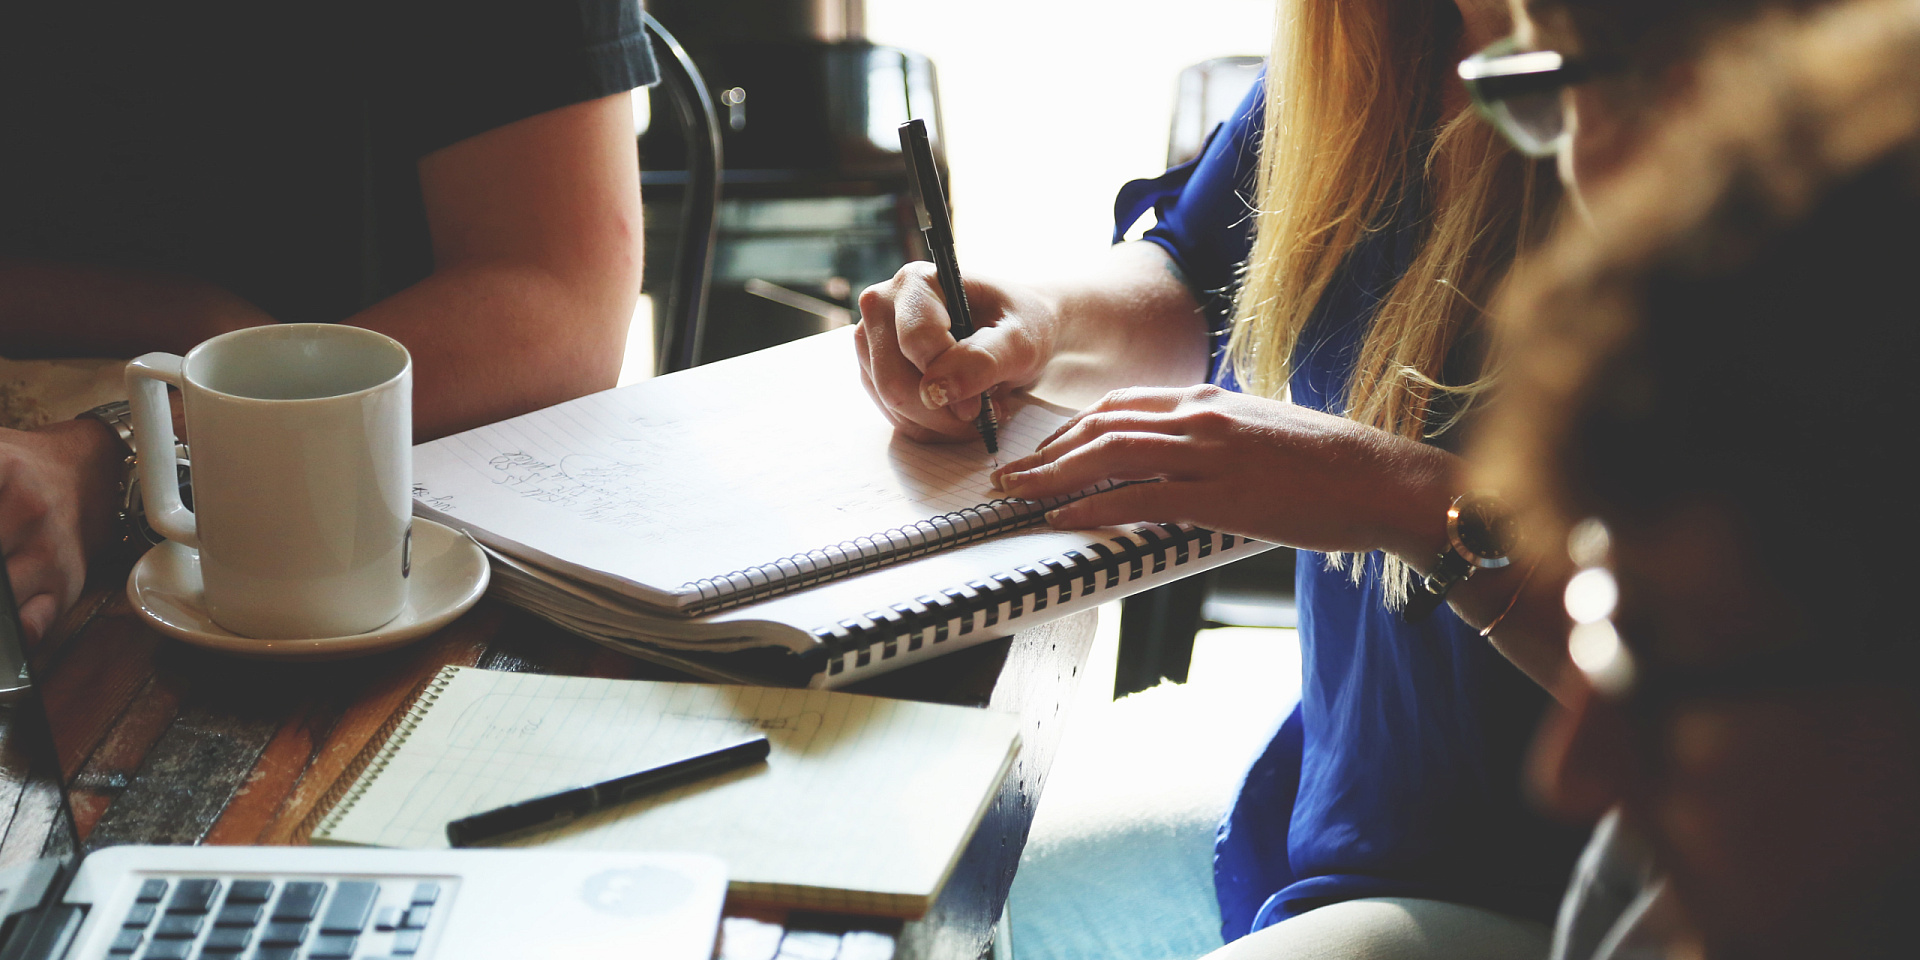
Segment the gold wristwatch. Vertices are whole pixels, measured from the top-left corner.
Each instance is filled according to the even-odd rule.
[[[1511,562],[1510,555],[1518,539],[1517,523],[1506,504],[1496,496],[1482,493],[1468,493],[1454,498],[1447,512],[1448,549],[1440,555],[1433,570],[1412,591],[1403,610],[1403,618],[1409,622],[1421,622],[1443,603],[1452,588],[1470,578],[1478,569],[1495,569],[1507,566]]]
[[[102,422],[119,438],[126,450],[117,489],[118,502],[116,509],[117,543],[125,556],[134,557],[164,540],[145,520],[143,499],[140,494],[138,463],[139,452],[131,422],[130,404],[126,401],[114,401],[83,412],[75,419],[88,418]],[[176,469],[182,501],[191,509],[191,480],[189,450],[185,443],[175,442]]]

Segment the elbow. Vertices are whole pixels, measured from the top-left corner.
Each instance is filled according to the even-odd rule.
[[[642,253],[636,221],[630,234],[596,248],[591,256],[577,259],[569,270],[555,272],[553,304],[567,304],[564,315],[551,319],[564,329],[552,330],[558,351],[551,359],[561,377],[560,389],[570,398],[613,387],[618,382],[629,336],[651,336],[650,330],[634,329],[635,314],[641,293]]]

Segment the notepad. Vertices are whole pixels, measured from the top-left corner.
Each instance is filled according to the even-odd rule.
[[[421,445],[414,452],[415,512],[468,532],[495,556],[494,589],[510,601],[601,643],[717,679],[830,685],[1011,632],[1014,620],[1041,620],[1084,609],[1267,547],[1188,526],[1150,524],[1090,531],[1057,531],[1043,526],[1045,512],[1069,498],[1030,502],[999,496],[988,481],[993,463],[978,441],[922,444],[898,435],[862,388],[850,331],[841,330],[576,400]],[[1005,459],[1031,452],[1066,421],[1069,412],[1017,393],[1007,398],[1000,436]]]
[[[1019,744],[1016,718],[976,709],[811,690],[545,676],[449,667],[437,675],[312,835],[315,843],[444,849],[447,821],[513,801],[597,781],[736,741],[746,732],[765,732],[772,745],[769,761],[595,814],[514,845],[712,853],[727,860],[733,897],[794,907],[909,917],[922,915],[935,898],[1010,768]]]
[[[602,392],[423,445],[415,452],[416,499],[435,520],[472,527],[482,542],[666,610],[698,615],[1038,522],[1045,511],[1069,498],[1033,501],[1001,498],[990,485],[992,462],[976,440],[964,444],[918,443],[898,436],[861,389],[848,338],[829,335],[618,390]],[[1006,457],[1028,454],[1066,420],[1066,411],[1019,397],[1001,427]]]

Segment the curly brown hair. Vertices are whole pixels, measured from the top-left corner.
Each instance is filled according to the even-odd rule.
[[[1728,507],[1764,569],[1795,595],[1816,600],[1827,628],[1912,635],[1906,599],[1920,569],[1910,456],[1920,321],[1913,280],[1920,270],[1920,5],[1904,0],[1865,0],[1810,15],[1780,15],[1733,35],[1702,60],[1694,92],[1625,171],[1592,200],[1593,226],[1565,225],[1540,253],[1518,266],[1497,307],[1507,364],[1503,393],[1491,404],[1475,457],[1482,479],[1533,504],[1540,529],[1560,532],[1568,519],[1595,514],[1615,524],[1655,523],[1693,501]]]

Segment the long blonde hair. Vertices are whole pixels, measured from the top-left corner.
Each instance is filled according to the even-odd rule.
[[[1415,248],[1410,266],[1381,302],[1361,345],[1344,399],[1347,417],[1404,437],[1423,441],[1450,428],[1488,379],[1476,357],[1464,379],[1447,365],[1462,337],[1479,327],[1481,310],[1521,245],[1541,231],[1553,178],[1506,146],[1499,134],[1468,110],[1442,123],[1442,91],[1454,59],[1461,23],[1447,0],[1284,0],[1268,72],[1268,93],[1255,207],[1255,240],[1237,300],[1224,366],[1249,393],[1283,396],[1301,333],[1347,256],[1371,233],[1393,228],[1395,208],[1409,192],[1427,199],[1412,236]],[[1404,565],[1389,557],[1384,580],[1391,604],[1403,603],[1407,578]]]

